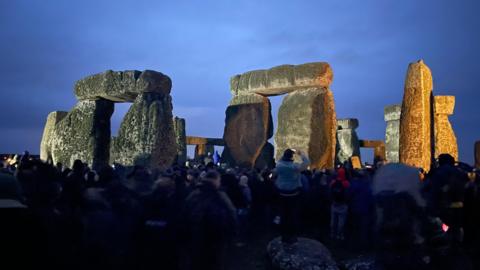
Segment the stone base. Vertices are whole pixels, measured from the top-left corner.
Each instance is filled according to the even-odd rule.
[[[349,259],[344,260],[338,263],[342,266],[342,269],[351,270],[377,270],[375,256],[373,255],[366,256],[362,255],[357,257]]]
[[[293,244],[283,244],[280,239],[280,237],[277,237],[268,244],[267,249],[267,253],[271,261],[272,265],[275,269],[288,270],[338,270],[336,263],[333,259],[329,250],[322,244],[316,240],[305,238],[298,238],[297,242]]]

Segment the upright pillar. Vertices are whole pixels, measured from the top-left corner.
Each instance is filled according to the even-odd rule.
[[[405,87],[402,105],[400,123],[400,127],[399,158],[400,162],[415,167],[422,168],[427,171],[430,169],[432,158],[432,136],[431,132],[432,126],[431,120],[432,110],[431,101],[433,84],[431,72],[427,65],[422,60],[409,65],[405,82]]]
[[[444,153],[449,154],[455,158],[455,160],[458,160],[458,151],[457,140],[455,134],[451,125],[449,121],[448,116],[453,114],[455,103],[455,96],[435,96],[434,99],[434,146],[435,152],[434,154],[435,158]]]
[[[384,118],[387,124],[385,135],[385,149],[386,159],[388,162],[395,163],[399,162],[399,147],[400,127],[401,105],[393,105],[385,107],[384,112]]]
[[[343,164],[345,161],[349,161],[352,156],[358,156],[360,159],[360,146],[357,134],[355,130],[359,125],[358,119],[352,118],[345,119],[337,119],[337,132],[336,130],[337,137],[337,150],[336,159],[339,164]]]
[[[176,142],[177,146],[177,163],[183,165],[184,165],[187,160],[187,151],[186,138],[186,134],[185,119],[176,117],[173,120],[174,129]]]

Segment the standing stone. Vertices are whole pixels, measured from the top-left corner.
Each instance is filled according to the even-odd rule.
[[[170,93],[172,85],[171,79],[167,76],[159,72],[150,70],[146,70],[142,72],[137,70],[117,71],[108,70],[104,72],[89,76],[76,82],[75,87],[75,94],[78,100],[93,100],[101,98],[117,102],[133,102],[138,95],[142,93],[157,93],[166,95]]]
[[[480,141],[476,141],[474,146],[474,150],[475,166],[476,168],[480,168]]]
[[[271,115],[271,105],[268,98],[255,94],[247,94],[249,95],[235,96],[230,103],[226,111],[226,115],[224,135],[225,147],[232,159],[237,165],[247,167],[253,167],[262,150],[268,139],[272,137],[273,129],[273,125]]]
[[[67,116],[68,112],[60,111],[54,111],[49,114],[45,125],[41,142],[40,149],[40,156],[41,160],[45,161],[52,160],[53,162],[51,143],[52,138],[55,136],[55,127],[61,120]]]
[[[385,107],[384,112],[384,118],[387,123],[385,138],[386,150],[385,148],[386,156],[386,161],[393,163],[399,163],[399,149],[400,127],[401,109],[401,105],[392,105]]]
[[[275,135],[276,154],[276,158],[279,159],[287,148],[297,148],[307,153],[311,162],[311,168],[334,168],[336,140],[336,117],[332,92],[327,88],[308,88],[308,89],[291,92],[284,98],[278,113],[278,129]]]
[[[177,146],[177,163],[183,165],[184,165],[187,160],[187,153],[186,136],[185,119],[176,117],[173,120],[175,135],[176,142]]]
[[[449,121],[448,116],[453,114],[455,103],[455,96],[434,96],[434,126],[435,150],[434,155],[436,159],[440,154],[446,153],[449,154],[457,160],[458,160],[458,151],[457,140],[455,134],[451,125]]]
[[[73,109],[55,126],[53,138],[51,140],[51,152],[54,163],[60,162],[69,167],[73,165],[74,160],[79,159],[92,166],[93,169],[98,170],[103,166],[108,165],[109,158],[110,132],[110,119],[114,109],[113,102],[103,99],[91,101],[79,101]]]
[[[336,133],[337,137],[337,150],[336,159],[339,164],[343,164],[344,162],[349,161],[352,156],[356,156],[360,158],[360,146],[357,134],[355,130],[358,126],[358,120],[353,118],[348,118],[346,119],[341,119],[337,120],[337,129]]]
[[[177,147],[173,125],[171,96],[158,93],[143,93],[138,95],[131,107],[125,116],[121,124],[118,137],[114,139],[112,146],[112,162],[119,163],[126,166],[140,165],[154,168],[165,169],[171,165],[175,158],[177,153]]]
[[[421,60],[409,65],[405,82],[405,88],[401,110],[400,129],[399,156],[400,162],[415,167],[422,168],[427,171],[430,170],[432,157],[431,134],[432,121],[431,117],[432,113],[431,100],[433,84],[431,72],[427,65]]]
[[[274,147],[271,143],[267,142],[264,146],[258,158],[256,159],[254,167],[258,169],[262,169],[267,168],[272,169],[275,167],[274,152],[275,152]]]

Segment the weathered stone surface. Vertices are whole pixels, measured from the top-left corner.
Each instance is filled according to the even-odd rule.
[[[135,70],[121,71],[116,71],[108,70],[104,72],[89,76],[76,82],[75,87],[75,94],[78,100],[94,100],[101,98],[117,102],[133,102],[138,95],[142,93],[149,92],[158,93],[166,95],[170,93],[172,83],[170,78],[162,73],[150,70],[140,71]]]
[[[234,97],[230,103],[231,105],[227,108],[226,113],[225,128],[223,137],[229,154],[236,165],[248,167],[252,167],[268,139],[272,136],[273,130],[273,125],[271,115],[271,105],[269,99],[259,95],[254,94],[252,95],[238,96]]]
[[[377,270],[375,256],[371,255],[361,255],[354,258],[347,259],[340,262],[339,265],[343,267],[340,269],[353,270]]]
[[[475,166],[476,168],[480,168],[480,141],[476,141],[474,147],[474,152]]]
[[[396,104],[394,105],[386,106],[384,109],[384,117],[385,121],[387,121],[400,120],[401,116],[401,108],[402,108],[401,104]]]
[[[40,147],[40,158],[44,161],[51,160],[53,161],[51,145],[51,141],[55,134],[55,127],[61,120],[67,116],[68,112],[60,111],[54,111],[48,115],[44,129]]]
[[[258,158],[256,159],[254,167],[260,169],[269,168],[271,169],[275,167],[274,152],[275,152],[274,147],[273,145],[268,142],[264,145],[264,146]]]
[[[286,245],[281,242],[280,237],[277,237],[268,244],[267,249],[267,253],[272,262],[272,266],[276,269],[287,270],[337,270],[338,268],[335,261],[333,259],[329,250],[322,244],[316,240],[305,238],[298,238],[298,242],[290,245]]]
[[[333,80],[333,72],[329,64],[325,62],[316,62],[312,63],[307,63],[300,65],[282,65],[266,70],[259,70],[251,71],[232,77],[230,81],[231,87],[231,91],[233,95],[238,95],[246,93],[254,93],[269,96],[285,94],[298,89],[305,88],[328,88]]]
[[[458,160],[458,151],[457,140],[455,134],[447,116],[453,114],[455,103],[455,96],[435,96],[433,104],[434,112],[434,152],[435,159],[441,154],[445,153],[449,154],[455,158],[455,160]]]
[[[276,154],[276,158],[279,159],[287,148],[295,148],[306,152],[311,160],[311,168],[333,168],[335,159],[336,137],[336,132],[337,128],[334,101],[332,92],[326,88],[310,88],[303,90],[290,93],[284,98],[278,113],[278,129],[275,135]]]
[[[434,110],[434,114],[438,114],[451,115],[453,114],[455,105],[455,96],[434,96],[433,105]]]
[[[118,137],[114,138],[111,150],[112,154],[112,162],[122,164],[126,166],[139,165],[155,168],[164,169],[171,165],[175,158],[177,153],[177,147],[173,125],[171,96],[157,93],[143,93],[138,95],[131,107],[125,116],[121,124]]]
[[[395,163],[399,162],[399,149],[400,127],[401,105],[393,105],[385,107],[384,112],[384,118],[387,123],[386,131],[385,136],[385,144],[386,160],[389,162]]]
[[[356,156],[360,158],[360,147],[359,140],[357,134],[355,130],[358,126],[358,119],[338,119],[337,122],[337,129],[336,133],[337,139],[336,141],[337,145],[336,156],[336,160],[339,164],[343,164],[344,162],[349,161],[352,156]]]
[[[427,171],[430,170],[432,157],[431,140],[431,98],[433,85],[431,72],[427,65],[421,60],[409,65],[405,82],[405,90],[403,98],[401,113],[400,126],[399,157],[400,162],[415,167],[422,168]]]
[[[174,129],[176,142],[177,146],[177,156],[176,160],[178,164],[184,165],[187,160],[187,153],[186,134],[185,119],[176,117],[173,120]]]
[[[195,145],[204,144],[209,145],[224,146],[225,144],[223,138],[211,138],[203,137],[191,136],[187,136],[186,139],[186,143],[189,145]]]
[[[345,119],[337,119],[337,129],[356,129],[359,125],[358,119],[352,118],[347,118]]]
[[[98,169],[108,164],[109,159],[110,131],[110,119],[114,109],[113,102],[102,99],[92,101],[79,101],[75,106],[55,127],[54,135],[51,140],[51,152],[54,163],[60,162],[69,167],[73,165],[74,160],[79,159],[89,164],[94,169]]]

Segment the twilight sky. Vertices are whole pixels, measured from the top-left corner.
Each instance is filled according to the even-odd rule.
[[[473,142],[480,139],[480,96],[477,91],[480,84],[480,0],[431,0],[375,1],[341,0],[285,1],[281,0],[261,1],[220,0],[216,1],[100,1],[48,1],[0,0],[0,105],[3,112],[0,116],[0,153],[20,152],[26,149],[38,153],[44,123],[49,112],[56,110],[70,110],[76,102],[73,92],[74,81],[105,70],[154,69],[172,77],[174,114],[187,119],[187,134],[192,135],[222,137],[224,124],[224,112],[230,98],[229,79],[232,75],[255,69],[268,68],[282,64],[298,64],[317,61],[329,61],[334,71],[334,82],[331,87],[334,94],[338,118],[354,117],[360,120],[359,137],[365,139],[384,139],[385,125],[383,118],[383,106],[401,102],[407,65],[421,57],[432,70],[434,81],[434,95],[447,94],[456,96],[455,114],[450,118],[459,142],[460,159],[473,163]],[[118,105],[112,120],[114,130],[118,127],[122,117],[128,109],[128,105]],[[282,97],[274,97],[272,101],[274,110],[278,109]]]

